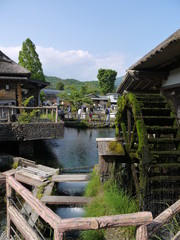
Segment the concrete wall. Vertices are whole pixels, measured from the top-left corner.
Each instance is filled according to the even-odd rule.
[[[63,138],[64,134],[64,124],[60,123],[46,123],[40,122],[42,123],[30,123],[26,124],[10,123],[4,123],[0,124],[0,141],[22,141],[37,140],[50,139],[54,139]]]

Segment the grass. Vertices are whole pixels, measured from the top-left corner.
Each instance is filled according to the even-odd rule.
[[[40,115],[40,119],[48,119],[52,122],[56,121],[55,120],[55,115],[53,115],[53,117],[51,113],[47,114],[49,115],[43,114]]]
[[[130,213],[137,212],[138,210],[137,202],[133,199],[125,192],[119,189],[119,188],[111,179],[102,185],[100,181],[100,177],[95,169],[92,174],[92,178],[88,185],[87,190],[86,188],[85,196],[94,197],[90,204],[86,208],[85,217],[95,217],[109,215],[113,215]],[[108,230],[103,229],[96,231],[92,230],[82,232],[81,237],[82,240],[95,240],[93,239],[101,240],[106,239],[106,234],[112,229]],[[118,228],[118,237],[122,232],[124,237],[129,237],[129,239],[134,239],[135,231],[135,227],[128,227],[124,228]],[[112,231],[111,235],[114,233]]]

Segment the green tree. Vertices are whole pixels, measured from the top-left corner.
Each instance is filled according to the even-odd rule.
[[[117,72],[113,70],[109,69],[100,69],[99,68],[97,77],[99,81],[99,85],[102,93],[105,94],[109,93],[107,92],[112,92],[114,89],[115,82],[117,74]]]
[[[56,85],[56,89],[59,90],[64,90],[64,84],[62,82],[58,82]]]
[[[86,103],[91,104],[92,104],[92,102],[90,98],[86,97],[84,90],[84,86],[81,87],[80,92],[74,85],[68,86],[70,85],[66,86],[65,85],[65,90],[64,92],[59,94],[60,100],[65,102],[66,101],[70,103],[73,107],[77,109],[82,106],[82,105]]]
[[[28,38],[23,42],[22,47],[22,49],[19,53],[19,64],[24,67],[28,69],[31,73],[31,78],[38,80],[45,81],[45,77],[43,73],[42,65],[40,61],[39,57],[36,51],[36,47],[34,43]]]

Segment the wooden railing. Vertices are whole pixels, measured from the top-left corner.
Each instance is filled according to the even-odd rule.
[[[56,106],[50,106],[34,107],[28,107],[12,106],[0,106],[0,119],[4,119],[5,121],[10,122],[11,120],[11,116],[15,115],[16,116],[17,116],[17,112],[22,110],[26,110],[30,111],[35,110],[39,110],[41,114],[46,114],[47,117],[50,112],[53,118],[55,114],[55,122],[57,122],[58,118],[58,107]]]
[[[11,226],[12,222],[25,239],[40,239],[39,235],[31,228],[23,217],[17,209],[12,205],[10,200],[13,196],[13,190],[17,193],[23,198],[26,203],[28,203],[39,216],[54,229],[54,240],[64,240],[64,233],[69,231],[76,230],[95,230],[105,228],[123,227],[130,226],[137,226],[136,240],[144,240],[148,239],[147,230],[147,224],[151,223],[153,219],[151,212],[140,212],[129,214],[124,214],[109,216],[98,217],[84,218],[76,218],[62,219],[46,206],[38,199],[32,195],[32,193],[28,190],[12,176],[8,175],[6,177],[7,199],[7,236],[9,240],[11,236]]]

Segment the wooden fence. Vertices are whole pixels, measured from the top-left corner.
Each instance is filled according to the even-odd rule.
[[[21,214],[11,202],[11,200],[15,194],[15,193],[21,196],[27,204],[29,204],[36,213],[47,223],[54,229],[54,240],[63,240],[65,236],[65,232],[76,230],[95,230],[105,228],[123,227],[132,226],[137,226],[136,236],[136,240],[148,240],[152,236],[159,231],[161,227],[174,217],[174,216],[180,212],[180,199],[164,211],[154,219],[151,212],[140,212],[129,214],[124,214],[109,216],[98,217],[84,218],[76,218],[62,219],[46,206],[38,199],[32,195],[32,193],[21,184],[16,179],[13,175],[6,175],[7,206],[7,236],[10,240],[12,229],[12,222],[16,227],[19,232],[20,232],[25,239],[41,239],[40,237],[34,229],[28,225],[28,223]],[[180,231],[171,239],[172,240],[176,240],[180,239]]]
[[[148,239],[147,232],[147,224],[152,222],[153,218],[151,212],[140,212],[129,214],[125,214],[109,216],[98,217],[84,218],[76,218],[62,219],[46,206],[38,199],[32,195],[32,193],[28,190],[12,176],[8,175],[6,177],[7,199],[7,236],[10,240],[12,229],[11,231],[12,222],[16,227],[17,229],[22,235],[25,239],[41,239],[34,229],[30,227],[19,211],[11,204],[11,200],[14,191],[22,197],[26,203],[28,203],[40,217],[54,229],[54,240],[64,240],[64,233],[69,231],[76,230],[87,230],[117,227],[134,226],[138,226],[137,231],[136,240],[144,240]]]
[[[17,119],[17,115],[19,115],[22,110],[30,111],[35,110],[39,110],[41,114],[45,114],[47,117],[49,113],[52,115],[53,119],[55,114],[55,122],[57,122],[58,118],[58,107],[56,106],[51,106],[33,107],[28,107],[10,106],[0,106],[0,119],[9,122],[11,122],[11,118],[12,116],[16,116]],[[19,114],[18,112],[19,110]]]

